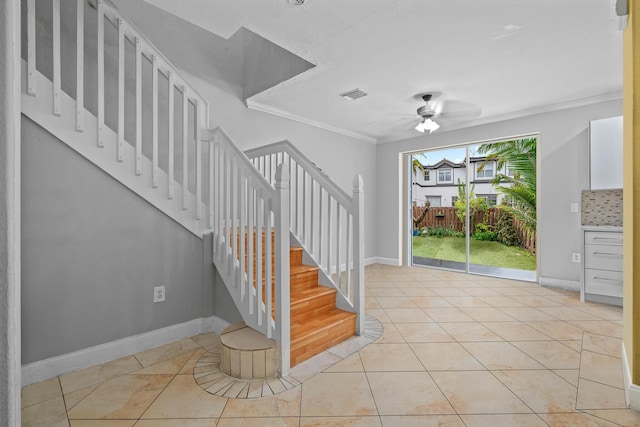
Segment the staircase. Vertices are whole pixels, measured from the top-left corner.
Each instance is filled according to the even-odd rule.
[[[287,140],[243,153],[221,128],[209,129],[209,104],[162,53],[107,0],[77,0],[71,10],[61,10],[61,0],[46,1],[26,0],[26,12],[22,101],[24,114],[196,236],[213,235],[213,263],[247,325],[278,343],[278,373],[283,376],[295,365],[355,334],[364,333],[363,206],[362,177],[356,176],[352,194],[347,194]],[[112,42],[105,45],[105,32],[109,32]]]

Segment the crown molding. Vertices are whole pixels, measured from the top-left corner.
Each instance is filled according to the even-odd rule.
[[[336,133],[356,139],[373,144],[377,144],[378,140],[361,134],[332,126],[318,121],[295,115],[283,110],[257,102],[247,98],[246,103],[247,107],[254,110],[263,112],[294,121],[302,123],[321,129]]]

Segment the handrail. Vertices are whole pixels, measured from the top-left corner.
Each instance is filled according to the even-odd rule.
[[[364,231],[363,224],[364,198],[362,178],[358,174],[353,180],[353,195],[348,194],[299,150],[286,140],[244,151],[257,170],[273,185],[275,181],[275,165],[288,163],[291,176],[290,193],[290,231],[309,255],[320,268],[321,282],[337,288],[338,308],[353,311],[357,314],[356,331],[360,335],[364,330]]]

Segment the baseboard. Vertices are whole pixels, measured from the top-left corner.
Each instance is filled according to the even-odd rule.
[[[61,375],[103,363],[186,338],[202,333],[213,332],[219,333],[230,324],[215,316],[197,319],[125,338],[32,363],[22,366],[22,386],[40,382]]]
[[[375,264],[377,263],[377,258],[375,257],[369,257],[371,258],[367,258],[364,260],[364,264],[365,266]]]
[[[625,400],[628,407],[636,411],[640,411],[640,386],[634,384],[633,385],[626,352],[624,342],[622,344],[622,363],[624,386],[625,396]]]
[[[380,257],[376,257],[374,258],[370,258],[367,260],[375,260],[375,263],[380,264],[396,266],[400,266],[401,264],[399,260],[397,259],[388,258]]]
[[[575,281],[560,279],[545,277],[540,277],[540,285],[551,288],[557,288],[567,290],[580,292],[580,281]]]

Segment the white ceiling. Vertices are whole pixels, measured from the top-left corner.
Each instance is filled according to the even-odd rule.
[[[419,120],[415,110],[423,104],[418,95],[434,91],[434,105],[442,110],[440,132],[459,127],[621,97],[622,83],[622,32],[617,30],[613,0],[306,0],[302,6],[291,6],[287,0],[145,0],[149,3],[226,39],[242,26],[315,64],[314,68],[248,99],[249,106],[335,130],[372,142],[386,142],[419,135],[413,128]],[[355,101],[344,100],[339,94],[357,87],[370,95]]]

